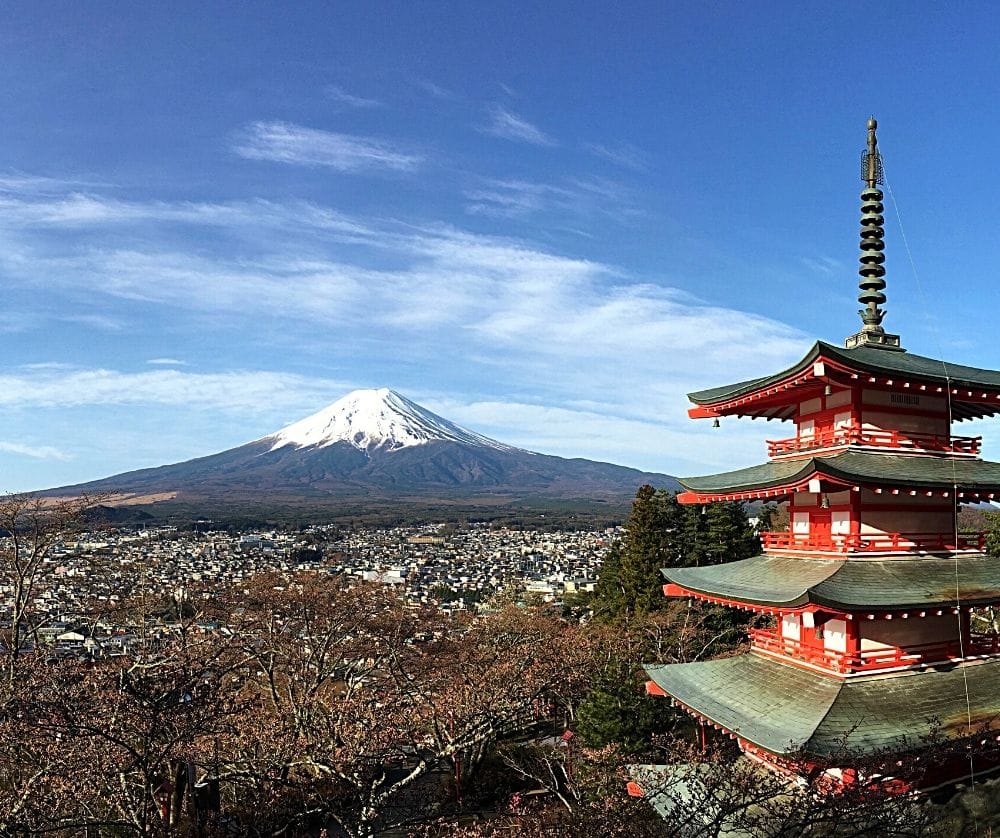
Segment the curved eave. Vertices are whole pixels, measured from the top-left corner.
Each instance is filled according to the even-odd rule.
[[[966,555],[956,558],[925,556],[917,558],[865,559],[811,559],[763,554],[746,560],[695,568],[665,568],[660,571],[668,583],[664,592],[671,596],[690,596],[711,602],[744,605],[754,610],[769,612],[806,609],[813,606],[845,613],[859,612],[882,613],[953,607],[958,599],[962,607],[983,606],[1000,603],[1000,560],[982,554]]]
[[[740,656],[686,664],[644,665],[656,688],[692,713],[773,754],[782,756],[805,755],[829,756],[849,751],[875,753],[890,749],[920,749],[934,732],[949,738],[963,738],[977,733],[984,726],[993,727],[1000,713],[1000,661],[993,660],[956,667],[842,681],[776,661],[752,652]]]
[[[958,421],[1000,414],[1000,371],[973,368],[902,352],[894,352],[863,346],[848,350],[819,341],[793,366],[772,375],[691,393],[687,396],[695,406],[688,411],[691,418],[707,418],[728,415],[742,415],[783,420],[793,417],[798,402],[809,395],[805,388],[819,389],[824,382],[836,381],[843,386],[859,381],[875,386],[918,392],[951,395],[952,417]]]
[[[678,478],[686,491],[677,498],[683,503],[704,503],[722,500],[743,500],[783,496],[794,492],[807,490],[811,482],[819,480],[822,492],[859,487],[905,491],[936,492],[948,497],[953,490],[963,495],[981,496],[1000,493],[1000,463],[975,459],[885,454],[849,450],[831,456],[771,462],[734,471],[700,477]]]

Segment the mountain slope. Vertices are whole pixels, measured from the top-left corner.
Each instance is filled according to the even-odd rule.
[[[84,484],[53,490],[49,493],[77,491],[146,495],[170,493],[183,500],[288,501],[294,498],[311,501],[372,498],[395,499],[401,503],[436,498],[502,497],[514,501],[533,497],[627,500],[644,481],[676,489],[675,479],[606,463],[543,455],[510,446],[458,426],[388,389],[355,391],[313,415],[251,443],[216,454],[176,464],[130,472]]]

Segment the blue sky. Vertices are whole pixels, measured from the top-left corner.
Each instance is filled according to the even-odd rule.
[[[686,418],[685,392],[770,372],[801,357],[815,337],[839,342],[856,330],[859,165],[868,114],[877,114],[887,176],[903,223],[888,202],[888,326],[912,352],[997,368],[998,179],[998,16],[990,4],[824,3],[231,3],[8,3],[0,36],[0,288],[0,491],[61,485],[214,452],[263,436],[359,387],[390,386],[460,424],[525,448],[681,474],[745,465],[764,458],[763,438],[788,436],[789,427],[730,421],[717,431]]]

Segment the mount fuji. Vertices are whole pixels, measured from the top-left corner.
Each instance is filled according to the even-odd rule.
[[[262,506],[330,507],[350,502],[354,507],[425,505],[432,501],[449,505],[538,505],[539,499],[604,503],[627,502],[643,482],[674,489],[678,484],[674,478],[606,463],[539,454],[506,444],[451,423],[393,390],[355,390],[325,408],[274,433],[227,451],[175,464],[129,472],[83,484],[49,490],[44,494],[99,493],[130,504],[167,503],[189,507]]]

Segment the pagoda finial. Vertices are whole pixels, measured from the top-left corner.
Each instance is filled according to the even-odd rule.
[[[883,181],[882,160],[877,148],[877,120],[872,116],[868,121],[867,149],[862,154],[861,176],[866,185],[861,194],[861,216],[860,293],[857,300],[866,307],[859,311],[863,324],[861,332],[847,339],[847,348],[863,345],[878,346],[884,348],[899,349],[899,336],[886,334],[881,325],[886,312],[880,306],[886,302],[885,290],[883,193],[879,186]]]

